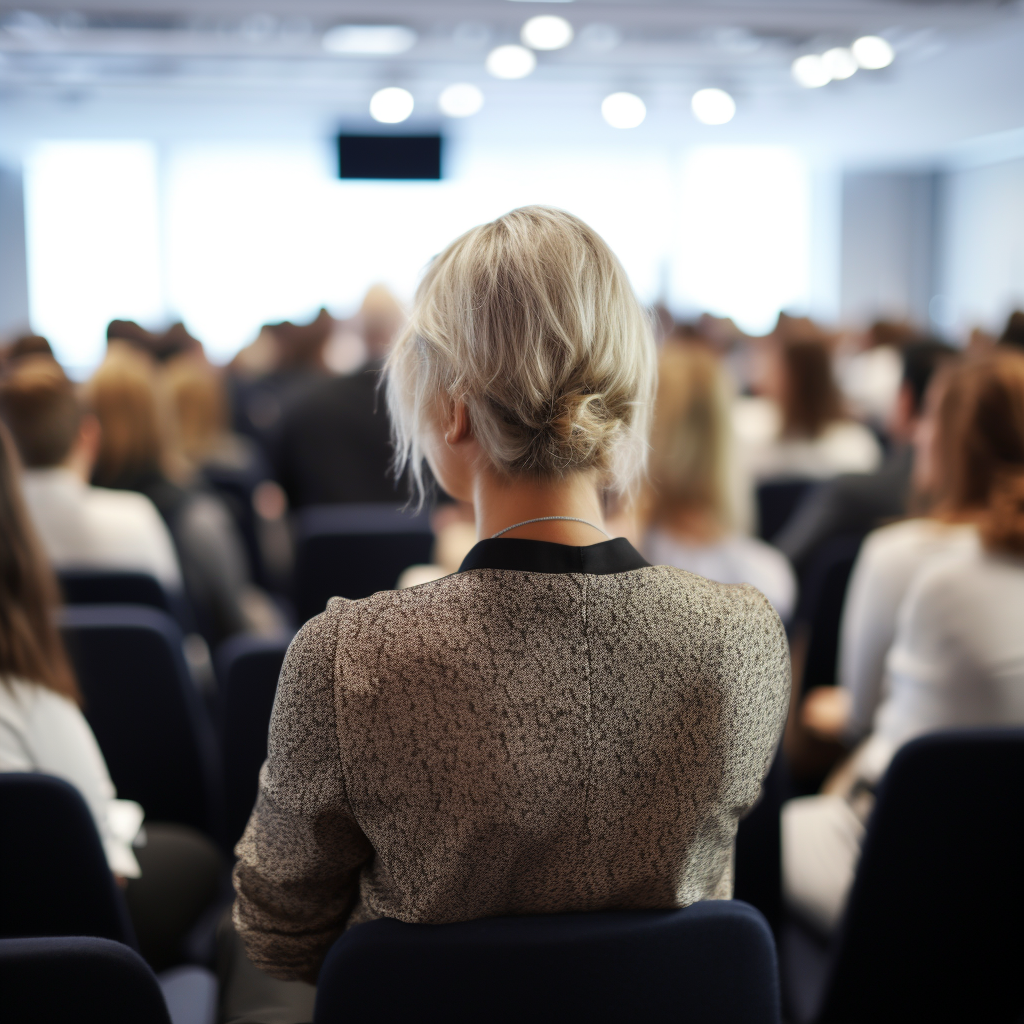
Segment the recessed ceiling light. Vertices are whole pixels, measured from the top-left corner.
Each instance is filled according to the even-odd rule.
[[[538,50],[556,50],[566,46],[573,40],[573,29],[571,24],[564,18],[552,15],[541,15],[529,19],[522,27],[520,36],[522,41],[525,45]]]
[[[414,99],[411,93],[403,88],[395,87],[388,87],[377,91],[372,97],[370,103],[370,114],[376,120],[383,123],[398,123],[407,119],[411,114],[414,107]]]
[[[495,77],[503,79],[518,79],[528,76],[536,67],[536,58],[531,50],[520,45],[510,44],[497,47],[489,53],[485,63],[487,71]]]
[[[622,129],[628,129],[637,127],[644,121],[646,114],[646,107],[642,99],[634,94],[626,92],[617,92],[606,96],[601,105],[601,112],[604,119],[611,127]]]
[[[815,54],[809,54],[796,58],[791,67],[792,75],[799,85],[805,88],[819,88],[831,82],[831,77],[820,56]]]
[[[322,42],[323,47],[330,52],[341,54],[367,54],[386,55],[402,53],[410,49],[417,40],[417,33],[408,27],[395,25],[338,25],[325,32]]]
[[[881,69],[891,64],[895,56],[893,48],[890,43],[880,36],[864,36],[854,42],[851,49],[854,57],[861,68],[872,70]]]
[[[696,91],[691,100],[691,108],[696,118],[704,124],[713,125],[725,124],[735,116],[736,105],[732,96],[723,90],[715,88],[707,88]]]
[[[448,86],[440,93],[439,104],[442,113],[449,117],[467,117],[476,113],[482,108],[484,101],[484,95],[479,87],[470,83],[457,83]]]
[[[832,80],[844,80],[855,74],[858,69],[859,65],[851,50],[845,47],[835,47],[825,52],[821,58],[823,65]]]

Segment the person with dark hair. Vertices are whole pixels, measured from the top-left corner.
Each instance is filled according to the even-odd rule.
[[[276,474],[293,507],[341,503],[404,503],[408,491],[395,482],[389,470],[392,456],[390,419],[378,394],[382,366],[394,337],[404,322],[404,313],[394,297],[381,286],[369,290],[358,318],[368,358],[367,365],[356,373],[337,377],[324,377],[285,407],[275,451]]]
[[[764,395],[758,399],[744,399],[737,405],[735,423],[746,465],[754,478],[761,481],[787,478],[828,479],[844,472],[871,472],[881,460],[880,446],[871,431],[848,416],[833,373],[831,355],[825,341],[812,337],[775,340],[768,350],[761,387]]]
[[[773,542],[787,555],[799,573],[805,569],[814,553],[830,538],[847,535],[862,535],[885,522],[902,516],[906,512],[913,458],[912,437],[922,411],[924,393],[933,372],[942,362],[955,356],[955,350],[940,341],[925,339],[907,344],[902,351],[902,382],[887,425],[892,447],[886,461],[876,472],[843,474],[817,488],[807,496]]]
[[[999,344],[1013,346],[1020,349],[1024,349],[1024,311],[1016,310],[1010,314],[1005,328],[999,340]]]
[[[843,679],[843,688],[820,687],[821,704],[811,716],[820,735],[862,741],[826,782],[821,794],[787,802],[782,815],[784,891],[791,907],[827,934],[838,924],[852,882],[874,790],[899,747],[920,735],[945,729],[1024,725],[1024,630],[1020,627],[1024,600],[1024,354],[1001,351],[943,370],[930,387],[919,439],[920,455],[915,470],[934,498],[931,516],[879,529],[871,536],[857,564],[849,599],[891,628],[892,641],[884,658],[884,678],[878,687],[868,678]],[[848,629],[843,638],[858,650],[873,645],[873,638]],[[888,596],[896,591],[900,597],[894,609]]]
[[[93,414],[85,410],[76,389],[54,360],[35,355],[20,362],[0,384],[0,417],[10,429],[23,463],[25,500],[48,557],[56,569],[85,568],[142,572],[152,575],[171,592],[182,591],[182,577],[171,536],[153,503],[143,495],[91,486],[90,481],[101,443],[99,423]]]

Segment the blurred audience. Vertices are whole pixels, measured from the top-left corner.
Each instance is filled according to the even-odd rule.
[[[55,361],[47,357],[35,356],[20,361],[12,372],[0,384],[0,415],[10,429],[23,462],[25,499],[47,555],[57,569],[90,568],[149,573],[171,592],[182,590],[182,575],[173,543],[167,527],[148,496],[93,486],[89,484],[101,447],[101,428],[95,415],[85,410],[75,388]]]
[[[857,564],[844,617],[842,689],[811,691],[803,720],[821,734],[853,740],[868,732],[849,759],[828,778],[821,794],[789,802],[783,810],[783,868],[786,897],[793,908],[823,931],[833,930],[841,915],[857,862],[874,789],[898,748],[914,737],[937,729],[1024,724],[1024,630],[1020,627],[1024,599],[1024,354],[999,353],[942,370],[931,386],[918,436],[919,452],[915,473],[934,499],[932,516],[881,529],[870,537]]]
[[[168,448],[154,367],[149,359],[125,345],[113,345],[87,386],[87,394],[100,423],[100,443],[93,479],[102,486],[144,494],[155,504],[171,531],[181,563],[186,591],[199,618],[200,629],[213,643],[240,631],[276,632],[281,619],[265,594],[253,585],[244,547],[231,517],[220,498],[191,483],[172,467],[174,460]]]
[[[136,802],[117,799],[105,760],[80,708],[81,696],[54,619],[59,599],[57,582],[33,530],[18,484],[18,459],[7,429],[0,423],[0,772],[41,772],[66,780],[80,792],[94,820],[111,871],[126,888],[127,903],[142,953],[157,971],[181,962],[184,937],[217,897],[223,867],[220,853],[206,837],[183,825],[147,823],[144,834],[139,834],[145,812]],[[15,836],[5,836],[5,842],[17,841]]]
[[[323,378],[285,408],[277,441],[274,460],[277,476],[293,508],[321,504],[360,502],[402,503],[407,496],[406,489],[396,482],[389,470],[392,458],[390,418],[378,393],[382,363],[405,318],[400,305],[384,287],[376,286],[368,291],[357,319],[361,325],[368,361],[362,370],[348,376]]]
[[[874,473],[843,474],[811,492],[773,541],[789,558],[799,573],[803,571],[809,559],[822,543],[834,537],[864,534],[887,521],[906,514],[913,461],[913,437],[922,413],[925,390],[937,366],[955,355],[955,350],[936,340],[921,340],[906,344],[901,353],[902,377],[895,399],[889,411],[886,426],[890,449],[883,465]]]
[[[797,583],[786,557],[770,545],[737,532],[735,525],[732,464],[734,457],[730,418],[730,389],[715,357],[704,349],[676,342],[664,347],[659,362],[659,379],[651,441],[649,485],[640,512],[645,527],[642,550],[651,563],[675,566],[720,583],[749,583],[762,591],[785,621],[793,611]]]
[[[761,382],[762,397],[738,401],[735,412],[735,423],[747,465],[756,479],[826,479],[845,472],[874,472],[881,460],[881,447],[870,429],[848,417],[833,374],[830,351],[823,340],[812,337],[776,341],[767,348]]]

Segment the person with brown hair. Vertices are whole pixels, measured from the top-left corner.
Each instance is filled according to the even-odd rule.
[[[931,491],[934,503],[930,519],[911,520],[876,532],[859,560],[848,603],[879,603],[873,590],[896,563],[901,574],[914,565],[898,607],[893,643],[884,658],[884,685],[865,694],[850,689],[849,679],[829,697],[824,691],[805,711],[804,720],[825,735],[855,737],[865,724],[870,729],[848,760],[833,773],[820,795],[791,801],[783,808],[783,883],[789,904],[825,932],[832,929],[840,917],[856,864],[871,799],[864,796],[878,783],[899,746],[922,734],[940,729],[1024,724],[1024,630],[1020,627],[1024,599],[1024,354],[1000,351],[942,371],[929,391],[928,408],[919,436],[919,483]],[[844,623],[844,644],[855,640]]]
[[[848,417],[833,373],[831,355],[824,341],[812,337],[773,341],[766,354],[760,399],[742,401],[737,407],[736,426],[750,472],[759,480],[790,478],[827,479],[845,472],[874,472],[881,460],[881,449],[871,430]]]
[[[245,550],[237,528],[219,497],[170,475],[161,397],[153,364],[147,357],[126,346],[111,345],[106,358],[87,384],[86,392],[101,427],[101,441],[93,475],[94,482],[108,488],[137,491],[151,499],[169,527],[178,552],[187,593],[198,614],[200,629],[214,642],[246,629],[271,633],[280,628],[280,620],[265,594],[252,584]]]
[[[736,530],[733,439],[729,419],[730,391],[715,355],[692,344],[670,341],[661,351],[649,463],[649,479],[639,509],[644,532],[643,551],[653,564],[672,565],[724,584],[749,583],[764,592],[784,621],[792,613],[796,594],[796,578],[784,555],[769,545]]]
[[[101,443],[98,419],[85,409],[75,387],[52,358],[37,355],[24,359],[0,383],[0,417],[9,427],[24,465],[23,489],[32,520],[52,565],[57,569],[85,568],[149,573],[171,593],[182,590],[181,570],[168,529],[150,500],[142,495],[91,486],[90,481]]]
[[[14,444],[6,428],[0,423],[0,771],[41,771],[64,778],[80,791],[92,813],[112,872],[123,877],[137,877],[140,872],[131,844],[143,817],[137,804],[115,800],[115,791],[97,743],[81,712],[78,687],[54,621],[54,613],[59,601],[58,585],[31,524],[18,481],[20,468]]]

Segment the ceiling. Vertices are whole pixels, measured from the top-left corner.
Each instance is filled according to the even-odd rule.
[[[313,0],[163,0],[81,0],[74,4],[0,4],[0,145],[11,146],[34,135],[135,133],[276,135],[313,134],[339,126],[368,127],[368,98],[379,87],[398,84],[413,92],[417,109],[403,128],[438,128],[461,137],[606,142],[635,145],[673,141],[777,142],[796,145],[844,162],[933,159],[972,138],[1024,127],[1024,3],[989,0],[790,0],[784,3],[761,0],[524,2],[520,0],[383,0],[356,2]],[[801,54],[847,45],[863,34],[883,34],[896,49],[893,65],[815,90],[800,89],[789,68]],[[484,58],[495,45],[516,42],[527,17],[551,13],[567,18],[576,32],[570,46],[539,54],[535,73],[520,81],[498,81],[485,72]],[[391,55],[333,54],[322,43],[325,31],[340,24],[402,25],[416,33],[412,47]],[[636,130],[620,133],[600,121],[600,98],[616,89],[635,92],[647,103],[649,118]],[[688,107],[691,93],[705,85],[725,88],[739,106],[734,122],[714,129],[695,123]],[[446,121],[438,111],[437,96],[446,83],[476,82],[487,97],[482,112],[463,122]]]

